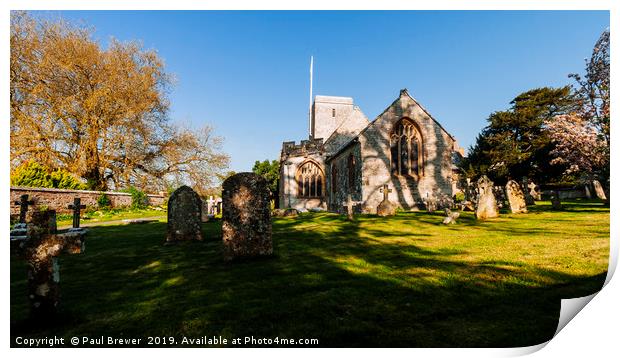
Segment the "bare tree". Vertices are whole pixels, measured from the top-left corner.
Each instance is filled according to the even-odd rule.
[[[194,186],[199,190],[206,190],[228,165],[228,156],[220,152],[222,139],[214,134],[212,128],[207,126],[198,130],[190,130],[169,124],[169,106],[168,93],[173,79],[165,72],[163,62],[154,50],[144,50],[138,42],[120,42],[113,39],[105,50],[91,38],[92,30],[76,27],[66,22],[36,19],[23,12],[15,12],[11,14],[10,93],[11,115],[11,167],[29,159],[34,159],[51,168],[63,168],[85,179],[92,189],[121,188],[134,185],[151,190],[162,189],[176,182],[184,182]]]

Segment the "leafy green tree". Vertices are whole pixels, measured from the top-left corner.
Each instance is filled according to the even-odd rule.
[[[16,186],[67,189],[83,190],[86,189],[86,185],[67,171],[62,169],[51,170],[51,169],[33,160],[30,160],[23,163],[15,169],[11,175],[11,185]]]
[[[548,134],[544,129],[544,122],[558,115],[569,113],[575,109],[576,102],[569,86],[559,88],[552,88],[546,87],[534,89],[520,94],[510,102],[512,106],[507,110],[492,113],[487,120],[488,124],[478,136],[476,142],[470,149],[468,158],[463,161],[462,168],[469,177],[475,177],[484,174],[501,183],[511,179],[519,179],[525,176],[532,178],[539,182],[546,182],[555,181],[565,169],[558,166],[554,166],[549,163],[550,154],[554,146]]]
[[[280,165],[279,161],[275,160],[271,161],[267,160],[261,161],[263,162],[257,160],[254,165],[252,169],[253,172],[262,176],[267,180],[271,193],[272,199],[275,203],[275,206],[278,207],[279,176],[280,174]]]

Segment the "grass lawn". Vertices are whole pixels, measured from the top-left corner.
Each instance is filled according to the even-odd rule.
[[[423,212],[400,213],[394,217],[358,216],[355,222],[347,222],[340,216],[329,213],[306,213],[296,218],[275,218],[273,224],[274,257],[230,264],[223,261],[219,222],[206,223],[203,228],[206,241],[164,247],[165,222],[91,228],[85,254],[61,256],[62,311],[58,322],[51,328],[34,329],[26,323],[27,309],[25,264],[13,256],[11,260],[11,336],[41,337],[48,336],[106,336],[143,338],[149,336],[200,337],[204,336],[290,338],[319,338],[319,346],[500,347],[534,345],[550,339],[556,329],[561,299],[591,294],[602,288],[608,264],[610,209],[593,202],[565,202],[566,211],[551,212],[549,203],[540,202],[526,214],[516,215],[504,214],[499,218],[478,223],[470,212],[463,213],[457,225],[441,226],[442,215]]]
[[[149,208],[147,209],[121,209],[101,211],[82,212],[80,223],[87,225],[91,223],[98,223],[128,219],[133,219],[137,218],[150,217],[166,216],[166,211],[161,209]],[[58,215],[57,224],[58,227],[72,226],[72,214],[62,214]]]

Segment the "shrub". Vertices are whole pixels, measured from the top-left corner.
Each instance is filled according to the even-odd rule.
[[[465,194],[461,192],[457,192],[454,196],[454,202],[463,202],[465,199]]]
[[[99,209],[107,209],[111,207],[111,201],[109,197],[104,193],[103,193],[98,197],[97,202],[97,204]]]
[[[148,198],[146,194],[142,191],[132,186],[125,191],[131,194],[132,199],[131,208],[134,209],[143,209],[147,207],[148,205]]]
[[[86,189],[86,185],[67,171],[62,169],[57,169],[53,171],[49,168],[33,160],[30,160],[23,163],[14,170],[10,177],[12,186],[36,187],[45,188],[72,189],[82,190]]]

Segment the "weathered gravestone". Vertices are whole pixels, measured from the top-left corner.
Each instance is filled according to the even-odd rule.
[[[512,213],[527,213],[527,209],[525,197],[524,193],[520,186],[517,182],[513,180],[509,180],[506,185],[506,195],[509,205],[510,209]]]
[[[222,217],[222,235],[224,247],[224,257],[227,262],[239,258],[245,258],[271,255],[273,253],[271,216],[270,209],[270,194],[267,181],[261,176],[254,173],[238,173],[226,179],[223,184],[223,193],[222,200],[223,204]]]
[[[168,203],[168,217],[166,243],[172,243],[182,241],[188,241],[193,240],[202,241],[201,223],[202,201],[198,194],[194,190],[187,186],[182,186],[174,191],[170,197]]]
[[[452,212],[449,208],[445,208],[444,211],[446,215],[442,223],[446,225],[453,224],[457,223],[456,222],[456,220],[460,215],[460,213],[458,212]]]
[[[484,219],[498,217],[499,215],[497,208],[497,205],[495,197],[493,193],[493,182],[487,177],[484,174],[477,182],[478,199],[477,200],[475,215],[477,219]]]
[[[597,197],[602,200],[607,200],[604,190],[601,184],[598,180],[593,180],[592,183]]]
[[[354,204],[355,204],[350,193],[347,196],[347,200],[343,204],[347,218],[348,221],[353,221],[354,219],[353,213],[354,211]]]
[[[64,233],[56,233],[56,216],[54,210],[46,210],[33,213],[33,221],[29,223],[19,223],[11,232],[11,251],[25,259],[28,264],[28,296],[30,304],[30,314],[32,319],[39,323],[44,323],[56,314],[60,301],[60,277],[58,257],[61,253],[75,254],[84,252],[84,245],[87,231],[83,228]]]
[[[390,189],[386,183],[380,191],[383,193],[383,199],[381,203],[377,207],[377,215],[382,217],[395,215],[396,211],[396,207],[393,203],[389,201],[388,196],[392,189]]]

